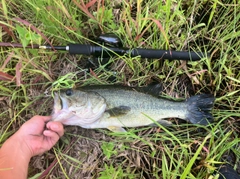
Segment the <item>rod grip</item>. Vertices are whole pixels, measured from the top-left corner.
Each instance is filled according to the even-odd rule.
[[[93,53],[92,46],[87,44],[70,44],[68,45],[69,49],[69,53],[72,54],[76,54],[91,55]]]
[[[158,49],[148,49],[136,48],[131,50],[129,49],[121,48],[117,48],[113,47],[103,48],[100,46],[94,46],[86,44],[70,44],[68,45],[69,49],[68,49],[70,54],[95,55],[93,56],[100,57],[109,57],[116,54],[122,55],[126,54],[130,54],[133,57],[137,56],[141,56],[141,58],[159,59],[180,60],[184,60],[197,61],[204,57],[209,56],[209,54],[206,54],[202,52],[197,52],[189,51],[191,52],[181,51],[160,50]]]
[[[161,59],[166,59],[175,60],[173,59],[180,60],[186,60],[195,61],[199,60],[207,55],[203,54],[205,53],[200,52],[196,52],[190,51],[192,52],[178,51],[161,50],[153,49],[145,49],[135,48],[137,49],[133,49],[132,54],[134,56],[138,56],[138,55],[142,57],[143,58]]]

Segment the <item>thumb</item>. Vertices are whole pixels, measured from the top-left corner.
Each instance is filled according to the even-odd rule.
[[[48,138],[50,142],[50,146],[48,147],[52,148],[56,143],[59,139],[61,137],[58,135],[59,134],[55,132],[50,130],[45,130],[43,133],[43,135],[47,137]]]

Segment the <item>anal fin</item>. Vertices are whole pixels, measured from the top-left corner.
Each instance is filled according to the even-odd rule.
[[[108,129],[113,132],[127,132],[124,128],[115,126],[108,126]]]

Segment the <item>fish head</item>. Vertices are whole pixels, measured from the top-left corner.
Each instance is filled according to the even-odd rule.
[[[58,121],[64,124],[65,125],[78,125],[83,127],[93,123],[100,119],[104,112],[106,108],[106,103],[104,98],[97,93],[95,92],[86,92],[78,90],[68,89],[66,90],[61,90],[59,91],[54,93],[54,104],[52,114],[52,120],[54,121]]]

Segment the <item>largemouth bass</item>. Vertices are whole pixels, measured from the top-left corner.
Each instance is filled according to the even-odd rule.
[[[55,92],[54,97],[54,106],[52,114],[52,120],[61,122],[65,125],[76,125],[85,128],[107,128],[110,130],[115,132],[124,131],[124,127],[131,127],[148,126],[156,124],[156,122],[164,126],[171,125],[171,122],[164,119],[169,118],[179,118],[194,124],[206,125],[212,122],[213,118],[211,112],[215,98],[211,95],[203,94],[194,96],[180,102],[163,99],[153,95],[137,91],[131,88],[127,88],[111,86],[92,86],[88,87],[85,87],[78,90],[70,89]]]

